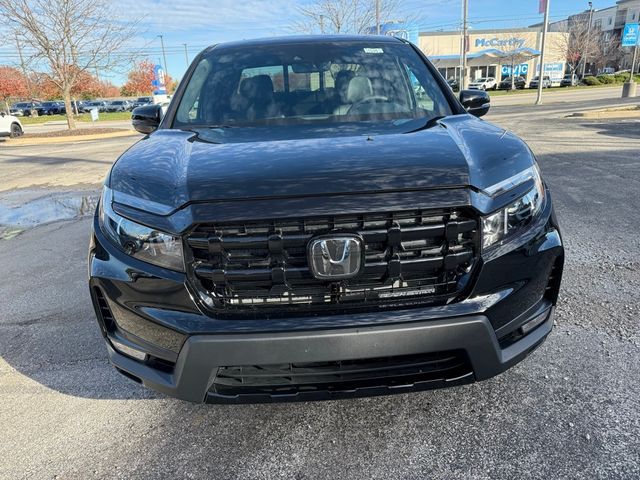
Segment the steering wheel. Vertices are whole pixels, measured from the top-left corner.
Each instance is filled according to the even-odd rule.
[[[364,104],[371,103],[383,102],[387,102],[388,101],[388,97],[377,95],[374,95],[366,97],[356,102],[351,105],[347,112],[347,114],[351,112],[354,108]]]

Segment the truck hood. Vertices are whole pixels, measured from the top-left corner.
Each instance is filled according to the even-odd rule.
[[[137,143],[121,156],[112,169],[107,184],[113,190],[116,202],[128,204],[127,199],[135,198],[137,208],[146,203],[155,207],[155,213],[168,214],[192,202],[280,198],[366,193],[396,192],[464,187],[472,187],[479,190],[505,179],[532,165],[532,154],[522,141],[504,130],[469,115],[456,115],[441,120],[429,128],[416,130],[414,121],[390,133],[373,129],[339,127],[307,130],[302,137],[290,138],[291,127],[266,127],[219,129],[193,132],[173,129],[161,129]]]

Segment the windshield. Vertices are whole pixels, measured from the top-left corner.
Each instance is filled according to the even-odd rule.
[[[483,83],[487,81],[487,79],[485,78],[480,78],[475,81],[477,83]]]
[[[384,120],[404,118],[429,118],[451,115],[451,108],[439,85],[419,56],[407,44],[372,41],[362,42],[326,42],[227,48],[213,51],[199,62],[180,101],[174,121],[174,127],[186,127],[270,125],[287,125]]]

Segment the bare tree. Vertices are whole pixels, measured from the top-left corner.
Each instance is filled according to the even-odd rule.
[[[35,70],[45,65],[50,79],[59,89],[64,99],[69,129],[75,129],[71,96],[72,89],[83,73],[90,69],[110,70],[121,64],[128,63],[130,59],[118,53],[133,35],[136,22],[119,22],[110,7],[110,2],[103,0],[0,0],[0,15],[12,26],[24,49],[26,58],[25,63]]]
[[[601,32],[596,28],[589,29],[589,18],[588,14],[581,14],[569,19],[567,29],[568,35],[556,36],[554,40],[556,48],[559,50],[568,52],[566,60],[572,72],[576,72],[581,64],[584,60],[586,55],[590,56],[597,52],[600,48],[599,44],[602,37]]]
[[[625,54],[623,47],[621,47],[620,39],[605,39],[598,30],[596,34],[597,41],[593,49],[588,53],[592,63],[599,72],[606,67],[613,66],[617,71]]]
[[[376,0],[316,0],[308,6],[297,8],[304,19],[294,27],[298,30],[307,33],[346,34],[360,34],[371,33],[371,28],[376,26]],[[379,0],[379,17],[383,22],[396,19],[400,0]]]

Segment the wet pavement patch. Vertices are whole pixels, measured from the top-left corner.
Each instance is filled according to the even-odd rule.
[[[24,231],[37,226],[53,222],[78,218],[91,215],[94,213],[99,197],[99,191],[54,191],[43,189],[22,189],[6,192],[0,192],[0,240],[12,238]]]

